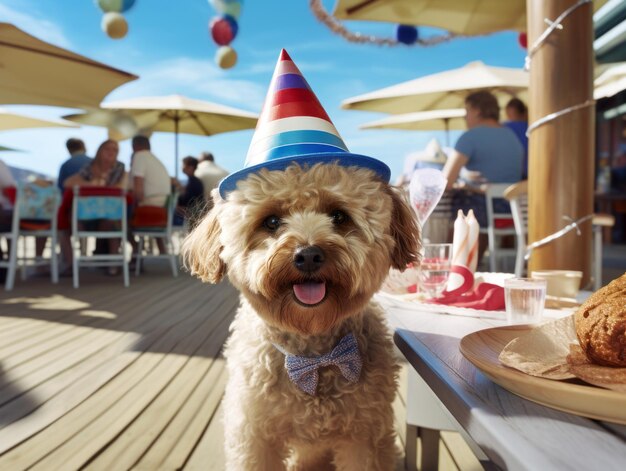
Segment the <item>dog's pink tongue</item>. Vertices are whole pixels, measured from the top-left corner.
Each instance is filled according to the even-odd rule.
[[[308,304],[311,305],[319,303],[324,298],[325,294],[325,283],[306,282],[306,283],[293,285],[294,294],[298,300],[304,304]]]

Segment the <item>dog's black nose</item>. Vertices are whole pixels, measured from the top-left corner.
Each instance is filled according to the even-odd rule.
[[[309,246],[298,248],[295,253],[293,262],[298,271],[309,273],[317,271],[323,264],[325,260],[325,255],[321,248],[317,246]]]

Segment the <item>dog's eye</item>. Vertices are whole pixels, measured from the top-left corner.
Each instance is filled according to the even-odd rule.
[[[348,221],[349,219],[348,215],[342,211],[340,210],[335,210],[330,213],[330,215],[331,219],[334,225],[341,225]]]
[[[281,224],[281,219],[274,215],[272,215],[268,217],[263,221],[263,226],[270,231],[273,232],[277,230]]]

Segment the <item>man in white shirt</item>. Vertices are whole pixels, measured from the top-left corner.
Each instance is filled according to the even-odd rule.
[[[131,226],[140,213],[139,207],[146,206],[153,206],[164,207],[171,192],[171,182],[170,177],[164,165],[150,150],[150,142],[147,137],[139,135],[133,138],[132,142],[133,154],[131,159],[130,182],[135,207]],[[163,240],[157,237],[157,245],[161,254],[167,253]],[[134,237],[129,232],[129,240],[135,253],[138,247]]]
[[[144,136],[135,136],[132,141],[133,155],[131,160],[130,181],[131,182],[134,200],[136,205],[141,206],[147,205],[154,206],[164,206],[167,198],[171,191],[171,182],[167,170],[164,165],[150,150],[150,142],[148,138]]]
[[[194,175],[202,181],[204,189],[205,200],[210,204],[212,203],[211,195],[210,194],[212,190],[218,186],[219,182],[229,174],[229,172],[216,164],[212,153],[208,152],[203,152],[199,158],[199,163],[195,171]]]

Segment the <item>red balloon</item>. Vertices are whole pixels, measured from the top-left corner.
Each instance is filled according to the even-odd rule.
[[[227,16],[217,17],[212,20],[210,24],[210,29],[211,35],[216,44],[223,46],[229,45],[235,37],[237,32],[237,25],[231,18]]]
[[[523,32],[520,32],[518,36],[518,42],[520,46],[524,49],[527,49],[527,33]]]

